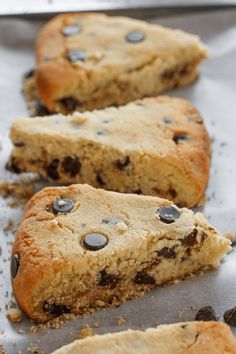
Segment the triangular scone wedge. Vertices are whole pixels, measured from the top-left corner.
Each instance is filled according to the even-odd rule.
[[[197,78],[199,63],[208,56],[208,51],[197,36],[178,30],[169,29],[155,24],[149,24],[143,21],[124,17],[112,17],[102,14],[77,14],[60,15],[54,18],[45,25],[38,37],[36,45],[36,88],[40,97],[50,111],[55,112],[70,113],[76,110],[85,111],[115,105],[121,105],[133,100],[147,96],[152,96],[169,89],[189,84]]]
[[[145,331],[133,330],[129,330],[117,333],[109,333],[102,335],[97,335],[80,340],[77,340],[70,344],[66,345],[51,354],[143,354],[230,354],[236,354],[236,341],[229,327],[223,323],[211,322],[184,322],[182,323],[167,325],[161,325],[156,328],[150,328]]]
[[[34,196],[28,203],[13,247],[11,264],[13,289],[17,302],[30,317],[39,321],[45,321],[64,312],[83,314],[94,309],[120,304],[126,300],[139,296],[155,286],[175,281],[218,266],[225,253],[230,250],[230,241],[223,237],[214,227],[210,226],[201,213],[194,214],[186,208],[178,209],[172,202],[155,197],[121,194],[93,188],[87,185],[73,185],[69,187],[46,188]]]
[[[104,110],[80,113],[75,113],[69,116],[57,115],[33,119],[21,118],[16,120],[11,127],[11,137],[14,147],[7,167],[14,172],[35,172],[63,184],[80,183],[87,183],[93,186],[120,192],[154,195],[173,200],[177,205],[190,207],[196,205],[202,197],[208,181],[210,162],[210,140],[199,113],[190,102],[185,100],[166,96],[155,97],[132,102],[120,108],[108,108]]]

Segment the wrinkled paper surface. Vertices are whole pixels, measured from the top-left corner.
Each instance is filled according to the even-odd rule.
[[[0,243],[2,250],[0,257],[0,268],[3,272],[0,276],[0,344],[4,346],[7,354],[19,353],[17,352],[27,353],[27,347],[37,346],[47,354],[59,347],[74,340],[79,334],[82,324],[88,323],[92,325],[95,321],[99,322],[99,327],[93,329],[97,333],[104,333],[110,331],[119,331],[129,328],[142,329],[159,324],[177,322],[187,320],[193,320],[196,310],[203,306],[212,305],[222,320],[224,311],[236,305],[236,254],[235,250],[228,255],[218,271],[213,271],[194,279],[190,279],[180,283],[153,290],[140,299],[127,302],[118,308],[99,311],[90,316],[65,323],[61,329],[55,330],[51,329],[39,331],[35,334],[31,334],[29,329],[32,324],[26,317],[21,324],[13,324],[7,320],[5,306],[11,298],[11,289],[9,269],[9,257],[11,250],[10,242],[15,238],[10,232],[6,236],[2,229],[10,216],[17,225],[23,209],[12,209],[7,205],[7,201],[0,198]],[[223,232],[236,231],[236,73],[236,10],[206,13],[150,20],[175,28],[180,28],[198,34],[211,50],[211,58],[202,65],[200,78],[196,83],[189,87],[171,92],[170,94],[190,99],[201,112],[213,141],[213,158],[207,195],[209,199],[202,210],[209,221]],[[0,139],[2,147],[0,154],[0,178],[12,178],[12,174],[3,170],[11,147],[8,135],[10,123],[17,117],[27,115],[26,106],[21,92],[23,74],[34,66],[34,41],[41,23],[15,19],[15,20],[1,19],[0,24]],[[122,325],[118,325],[117,319],[121,315],[125,321]]]

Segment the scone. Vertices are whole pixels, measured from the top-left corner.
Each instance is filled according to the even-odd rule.
[[[41,118],[22,118],[15,121],[11,128],[11,137],[14,147],[7,167],[14,172],[36,172],[45,177],[51,178],[61,184],[82,183],[87,183],[93,186],[115,191],[158,196],[172,200],[178,205],[191,207],[197,204],[202,197],[208,181],[210,162],[210,141],[202,120],[199,114],[191,103],[182,99],[161,96],[157,98],[148,98],[128,104],[119,108],[109,108],[97,111],[80,113],[76,112],[69,116],[57,115]]]
[[[197,36],[180,31],[166,28],[130,18],[109,16],[102,14],[93,13],[87,14],[78,13],[60,15],[54,18],[46,24],[39,34],[36,45],[36,60],[35,89],[49,111],[55,112],[70,113],[76,110],[85,111],[115,105],[121,105],[144,96],[152,96],[169,89],[189,84],[197,78],[199,63],[208,56],[208,51]],[[28,97],[30,97],[27,83],[25,89]]]
[[[44,322],[63,313],[72,313],[78,315],[83,315],[95,309],[118,305],[126,300],[140,296],[146,291],[159,285],[169,283],[218,266],[225,253],[231,249],[229,240],[221,236],[219,232],[206,221],[201,213],[194,214],[187,208],[179,209],[172,202],[155,197],[123,194],[93,188],[87,185],[73,185],[69,187],[56,187],[46,188],[35,195],[28,203],[14,243],[11,261],[11,269],[13,289],[17,302],[30,317],[40,322]]]
[[[77,340],[72,343],[61,348],[51,354],[143,354],[236,354],[236,341],[229,327],[222,323],[212,322],[184,322],[176,324],[158,326],[157,328],[150,328],[145,331],[129,330],[118,333],[110,333],[86,338],[81,340]]]

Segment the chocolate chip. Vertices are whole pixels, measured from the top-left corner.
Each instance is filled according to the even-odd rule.
[[[129,32],[126,36],[126,41],[132,43],[137,43],[142,42],[145,38],[145,37],[144,33],[137,31],[132,31],[134,32]]]
[[[54,180],[58,180],[59,178],[58,168],[59,164],[59,159],[54,159],[47,168],[47,174],[50,178]]]
[[[71,309],[68,306],[60,304],[48,303],[46,300],[43,305],[43,310],[44,312],[48,312],[53,315],[57,316],[57,317],[62,315],[63,314],[67,313],[71,313]]]
[[[197,228],[196,230],[195,228],[191,233],[184,237],[181,241],[183,245],[192,246],[197,243],[197,239],[196,239],[198,232]]]
[[[70,200],[66,198],[62,198],[57,200],[52,204],[52,210],[54,214],[63,213],[65,214],[70,212],[73,208],[74,207],[74,203]]]
[[[104,131],[97,131],[96,134],[98,136],[102,136],[106,135],[106,132]]]
[[[178,209],[176,207],[172,206],[166,206],[159,208],[156,212],[162,222],[169,224],[174,222],[180,217],[180,213]]]
[[[124,158],[117,160],[116,165],[117,169],[121,170],[122,171],[130,164],[130,160],[129,156],[125,156]]]
[[[196,321],[216,321],[218,320],[218,316],[216,314],[214,310],[211,306],[206,306],[200,309],[199,310],[196,315],[195,318]]]
[[[173,79],[177,72],[178,71],[171,69],[173,70],[168,70],[164,71],[161,75],[161,78],[164,80],[169,80]]]
[[[67,25],[69,26],[65,26],[62,30],[62,34],[65,36],[71,36],[76,35],[80,33],[80,29],[81,29],[79,25]]]
[[[80,171],[81,167],[81,163],[78,157],[74,156],[68,156],[64,158],[62,162],[62,166],[65,172],[69,174],[70,174],[71,178],[72,177],[76,176]]]
[[[68,112],[72,112],[73,111],[77,108],[78,108],[80,104],[78,100],[72,97],[66,97],[59,100],[61,101],[59,101],[64,107]]]
[[[85,60],[87,56],[86,52],[83,50],[79,49],[75,49],[68,52],[67,57],[70,62],[85,61]]]
[[[163,117],[163,122],[166,124],[172,124],[172,120],[170,118],[166,117],[164,119]]]
[[[133,190],[133,193],[136,194],[140,195],[144,193],[142,192],[141,188],[136,188],[137,189]]]
[[[177,193],[175,189],[169,189],[167,193],[169,193],[171,197],[172,199],[173,197],[173,199],[177,197]]]
[[[184,133],[180,134],[176,134],[173,138],[173,139],[176,144],[180,144],[178,143],[181,142],[187,139],[188,137],[188,135]]]
[[[173,248],[164,247],[164,248],[158,251],[157,254],[159,257],[170,258],[176,258],[176,254]]]
[[[45,116],[50,114],[49,110],[45,106],[41,100],[37,100],[35,103],[35,115],[40,116]]]
[[[35,70],[33,69],[31,69],[27,71],[24,75],[24,79],[27,79],[33,77],[35,73]]]
[[[106,184],[104,180],[103,179],[100,174],[97,174],[96,179],[97,183],[98,183],[103,186],[104,185]]]
[[[133,280],[135,282],[133,283],[140,284],[144,284],[148,285],[148,284],[152,285],[156,284],[155,280],[152,276],[148,275],[145,271],[140,271],[142,272],[138,272]]]
[[[18,174],[21,173],[21,170],[17,163],[15,158],[14,157],[12,158],[7,162],[6,166],[5,166],[8,171]]]
[[[100,272],[100,276],[99,285],[102,286],[108,286],[112,289],[114,289],[119,280],[116,276],[109,274],[108,275],[105,269]]]
[[[14,146],[17,147],[23,147],[26,145],[22,142],[14,142]]]
[[[223,316],[225,321],[228,325],[233,326],[235,327],[236,325],[236,306],[226,311]]]
[[[11,259],[11,267],[10,265],[11,271],[11,275],[13,279],[16,277],[20,264],[20,257],[18,253],[17,253],[13,255]]]
[[[90,250],[95,251],[99,250],[105,247],[108,243],[108,239],[105,235],[98,233],[91,233],[84,236],[83,241],[83,245],[86,249]]]

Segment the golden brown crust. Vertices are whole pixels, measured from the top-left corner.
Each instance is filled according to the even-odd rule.
[[[162,325],[156,328],[148,328],[145,332],[128,330],[120,333],[106,334],[78,340],[55,351],[53,354],[87,354],[91,353],[98,354],[102,353],[117,354],[144,354],[142,353],[154,354],[236,354],[236,341],[229,327],[222,323],[212,322],[184,322],[179,324]]]
[[[197,78],[199,64],[208,54],[206,48],[202,45],[197,37],[183,32],[167,29],[157,25],[151,25],[142,21],[120,17],[111,17],[101,14],[72,14],[60,15],[54,18],[45,25],[38,36],[36,48],[37,67],[36,74],[36,82],[39,95],[43,100],[49,110],[57,112],[67,113],[73,110],[61,104],[60,99],[72,97],[78,101],[77,109],[82,111],[105,107],[111,105],[120,105],[144,96],[152,96],[171,88],[188,84]],[[83,62],[70,63],[67,58],[68,51],[79,48],[87,52],[87,59]],[[129,31],[143,31],[146,35],[145,42],[133,44],[125,42],[125,37]],[[82,32],[76,36],[64,37],[61,32],[65,25],[80,23]]]

